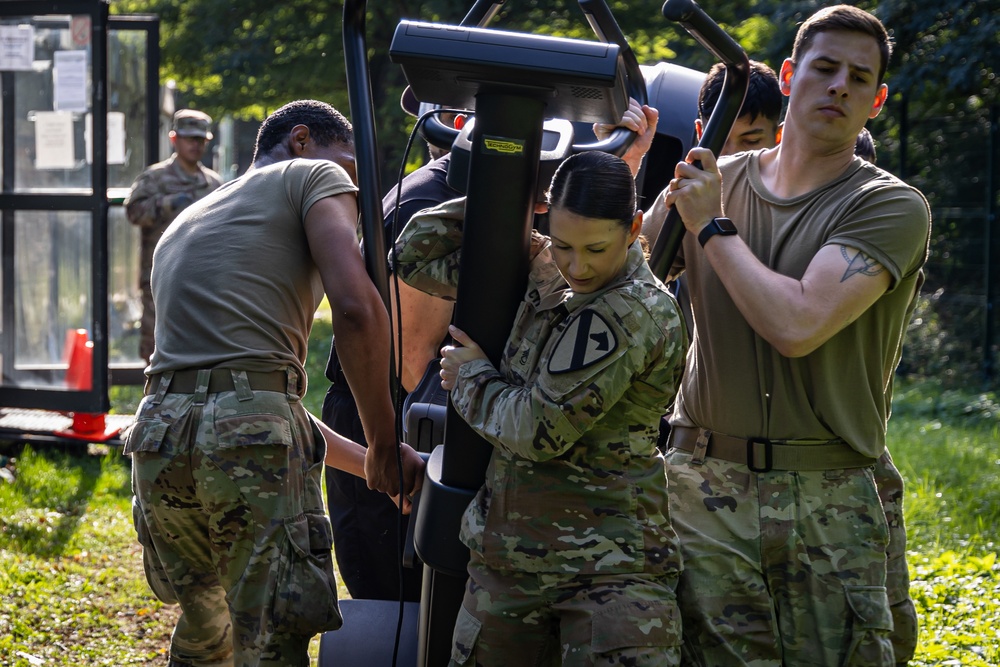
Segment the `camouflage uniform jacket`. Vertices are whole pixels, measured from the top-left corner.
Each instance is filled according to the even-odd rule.
[[[495,447],[484,484],[463,516],[461,539],[494,569],[572,574],[673,573],[681,568],[676,538],[669,521],[663,460],[655,446],[660,418],[674,397],[686,350],[686,333],[675,301],[649,270],[639,244],[632,244],[620,276],[598,293],[578,295],[569,290],[558,270],[546,245],[533,262],[528,288],[508,340],[499,370],[484,359],[463,364],[450,398],[468,424]],[[404,282],[442,298],[454,298],[465,200],[451,201],[413,217],[396,243],[397,269]]]
[[[138,176],[124,204],[128,220],[141,228],[142,242],[142,274],[147,280],[152,263],[152,254],[156,244],[169,225],[186,206],[202,198],[221,185],[221,177],[214,171],[198,163],[199,173],[191,175],[182,168],[175,153],[170,158],[150,166]]]

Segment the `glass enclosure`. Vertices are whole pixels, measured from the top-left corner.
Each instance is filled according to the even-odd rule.
[[[93,62],[91,15],[47,16],[27,17],[5,17],[0,23],[0,38],[6,58],[1,65],[4,75],[13,79],[14,162],[13,175],[14,192],[46,193],[53,192],[90,194],[93,187],[90,159],[92,81]]]
[[[0,294],[0,405],[70,411],[105,412],[110,368],[115,365],[140,369],[137,326],[141,310],[138,282],[139,232],[126,221],[122,203],[134,178],[156,157],[155,103],[157,90],[156,61],[150,66],[150,50],[157,50],[158,25],[148,17],[109,17],[107,4],[96,0],[26,1],[0,2],[0,142],[4,152],[0,167]]]
[[[14,362],[12,372],[5,375],[4,382],[14,381],[23,388],[88,389],[89,383],[83,380],[72,382],[66,376],[71,355],[77,342],[75,332],[79,329],[90,331],[93,325],[90,311],[92,300],[91,287],[93,279],[91,262],[92,220],[89,212],[73,211],[22,211],[14,211],[14,282],[15,290],[14,333]]]
[[[158,112],[157,106],[159,90],[154,58],[151,78],[149,44],[158,44],[158,34],[149,34],[155,23],[140,18],[112,17],[108,36],[108,142],[107,163],[109,208],[108,213],[108,343],[109,365],[114,369],[130,368],[135,371],[129,381],[142,382],[141,369],[146,365],[139,355],[139,322],[142,310],[139,286],[140,238],[139,228],[129,223],[125,215],[123,203],[133,182],[148,165],[157,160]]]

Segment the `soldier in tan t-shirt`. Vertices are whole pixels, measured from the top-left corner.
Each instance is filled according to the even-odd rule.
[[[775,149],[741,154],[718,163],[709,151],[695,148],[687,159],[702,161],[704,172],[685,162],[678,165],[663,202],[678,208],[688,232],[677,267],[686,270],[696,327],[671,425],[667,466],[672,516],[686,564],[678,590],[685,635],[685,649],[698,664],[745,664],[892,665],[896,662],[890,637],[893,626],[886,586],[886,552],[889,530],[873,476],[873,466],[884,450],[893,374],[919,284],[929,236],[929,210],[921,193],[853,155],[857,135],[869,117],[879,114],[888,92],[882,80],[890,51],[886,29],[869,13],[844,5],[820,10],[800,28],[792,57],[783,63],[778,81],[789,102],[781,144]]]
[[[165,233],[155,251],[151,284],[158,317],[146,391],[124,449],[132,458],[135,523],[148,582],[161,601],[180,604],[182,613],[171,638],[170,661],[178,665],[306,665],[311,636],[341,626],[332,562],[332,533],[321,488],[325,461],[366,477],[369,487],[392,494],[412,494],[421,478],[422,459],[411,449],[402,445],[403,471],[398,472],[394,409],[389,388],[389,327],[386,309],[368,274],[357,242],[353,139],[350,123],[329,104],[308,100],[286,104],[262,123],[251,170],[184,210]],[[336,438],[303,408],[307,343],[313,316],[324,294],[329,300],[344,371],[358,404],[368,450]],[[353,452],[344,464],[343,449]]]
[[[902,507],[904,487],[902,478],[887,448],[878,459],[874,469],[874,476],[890,532],[887,556],[887,587],[893,622],[892,642],[897,663],[904,664],[913,657],[917,644],[918,622],[915,608],[909,593],[909,576],[906,558],[906,531]],[[745,151],[774,148],[780,142],[780,125],[782,106],[782,95],[777,74],[765,64],[751,60],[749,86],[741,110],[725,145],[720,153],[720,157]],[[704,126],[716,105],[725,75],[725,68],[720,64],[710,69],[699,95],[699,115],[695,129],[699,140]],[[643,231],[653,242],[668,213],[662,196],[656,200],[644,220]],[[682,273],[672,284],[689,326],[693,319],[686,279]],[[854,153],[874,164],[875,150],[870,133],[865,128],[859,133]],[[703,324],[703,338],[712,337]],[[661,430],[663,436],[669,431],[667,427]]]

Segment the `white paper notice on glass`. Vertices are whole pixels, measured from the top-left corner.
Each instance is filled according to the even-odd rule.
[[[107,164],[124,164],[126,156],[125,139],[125,114],[122,112],[113,112],[109,111],[106,116],[107,132]]]
[[[76,167],[73,130],[73,113],[60,111],[49,112],[34,113],[35,143],[35,169],[71,169]]]
[[[54,52],[54,66],[53,70],[54,84],[54,110],[59,111],[69,111],[84,112],[88,110],[87,85],[87,52],[83,50],[64,50]]]
[[[30,25],[0,25],[0,70],[11,71],[22,71],[31,70],[34,57],[34,38],[35,34],[34,27]]]
[[[106,164],[124,164],[126,160],[125,131],[125,114],[121,112],[109,111],[106,116],[107,145]],[[86,161],[89,164],[93,162],[92,115],[88,113],[85,118],[85,139]]]

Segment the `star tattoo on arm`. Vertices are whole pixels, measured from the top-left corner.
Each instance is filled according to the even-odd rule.
[[[848,265],[841,279],[842,283],[852,276],[859,273],[868,276],[875,276],[886,270],[876,259],[862,251],[853,249],[846,246],[841,246],[841,253]]]

